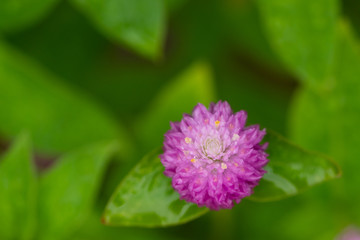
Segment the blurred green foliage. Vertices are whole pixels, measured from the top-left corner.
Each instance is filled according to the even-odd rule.
[[[275,0],[271,1],[263,0],[258,0],[258,5],[265,28],[269,36],[269,40],[273,47],[288,66],[298,77],[308,85],[320,84],[327,80],[330,76],[330,72],[334,65],[334,53],[336,34],[336,26],[338,18],[339,1],[335,0],[293,0],[289,1],[281,0]]]
[[[29,137],[25,134],[22,134],[17,140],[7,154],[5,155],[0,163],[0,191],[1,189],[0,202],[1,221],[0,236],[1,239],[31,239],[35,231],[36,223],[36,207],[38,186],[37,185],[35,169],[31,160],[31,149]]]
[[[360,51],[357,40],[350,27],[346,22],[339,22],[337,30],[338,32],[336,58],[336,65],[333,71],[333,77],[329,80],[328,89],[319,88],[314,90],[305,88],[299,90],[294,99],[294,106],[290,120],[292,125],[291,132],[295,140],[307,148],[321,151],[335,157],[341,163],[344,173],[343,178],[333,187],[337,190],[330,196],[336,201],[336,205],[348,206],[350,207],[335,212],[334,215],[341,216],[345,214],[349,217],[345,220],[360,223],[360,207],[357,200],[359,196],[358,189],[356,186],[360,179],[357,174],[359,165],[356,159],[358,154],[357,147],[357,126],[360,119],[359,111],[360,103],[359,98],[360,86],[356,77],[360,66]],[[329,203],[328,208],[335,208],[333,204]],[[299,116],[304,116],[300,122]],[[304,132],[305,127],[309,131]]]
[[[34,62],[11,49],[4,44],[0,42],[0,73],[1,77],[0,81],[2,94],[0,98],[1,104],[0,111],[7,114],[1,114],[1,131],[5,137],[16,135],[19,130],[24,129],[31,131],[34,139],[35,147],[41,149],[43,154],[57,153],[70,150],[88,143],[99,140],[110,140],[116,138],[124,132],[120,125],[103,110],[80,93],[72,91],[58,79]]]
[[[57,164],[54,166],[40,178],[39,195],[38,216],[40,229],[37,239],[65,239],[78,229],[89,215],[91,211],[95,197],[100,186],[101,180],[111,156],[115,153],[119,144],[115,142],[94,144],[68,154],[59,159]]]
[[[45,16],[58,1],[59,0],[25,0],[17,1],[9,0],[5,0],[0,2],[0,30],[6,32],[19,31],[35,23]]]
[[[0,149],[7,149],[16,137],[20,136],[0,161],[0,239],[115,239],[121,237],[127,239],[234,239],[332,239],[348,225],[360,225],[359,183],[358,136],[360,83],[357,79],[360,61],[359,42],[360,19],[357,10],[360,4],[354,0],[273,0],[211,0],[207,1],[163,0],[152,1],[80,0],[61,1],[49,0],[1,0],[0,8]],[[235,110],[245,109],[249,114],[248,124],[258,123],[289,137],[303,148],[324,153],[338,161],[343,171],[342,178],[315,187],[297,196],[277,202],[257,203],[246,200],[230,211],[212,212],[190,223],[170,228],[149,229],[102,226],[99,220],[106,203],[116,186],[143,155],[153,148],[161,145],[163,133],[169,128],[168,122],[179,120],[182,113],[187,112],[199,101],[205,104],[218,99],[227,100]],[[271,170],[282,171],[285,165],[291,170],[282,176],[299,183],[299,189],[336,176],[338,169],[319,154],[311,154],[270,135],[270,153],[274,160]],[[261,183],[258,193],[274,194],[273,185]],[[276,180],[270,170],[263,182]],[[143,170],[162,178],[160,171],[150,171],[148,166]],[[276,166],[275,158],[283,161],[284,165]],[[29,137],[21,134],[24,130],[30,132]],[[158,202],[147,199],[149,206]],[[123,182],[128,185],[139,184],[134,178],[135,183]],[[140,204],[135,199],[128,204]],[[32,140],[34,150],[29,149]]]
[[[125,43],[139,53],[152,58],[158,58],[161,53],[161,48],[163,41],[165,22],[165,3],[161,0],[155,0],[151,1],[143,0],[135,0],[131,1],[121,0],[92,0],[90,1],[78,0],[71,1],[80,8],[79,9],[85,12],[104,33],[115,39]]]

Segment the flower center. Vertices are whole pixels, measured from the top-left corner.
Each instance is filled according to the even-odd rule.
[[[222,142],[221,142],[216,138],[207,138],[205,142],[203,147],[205,154],[209,157],[215,157],[220,153],[222,152],[222,148],[223,148]]]

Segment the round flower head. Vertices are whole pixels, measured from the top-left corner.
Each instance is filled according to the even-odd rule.
[[[203,104],[199,104],[193,109],[192,116],[185,113],[181,122],[170,122],[171,128],[165,135],[164,146],[164,152],[160,157],[165,169],[164,174],[172,179],[172,186],[180,195],[180,199],[195,203],[199,206],[206,206],[214,211],[223,208],[233,208],[234,201],[238,204],[241,199],[252,194],[253,190],[266,171],[262,169],[268,161],[265,151],[267,144],[259,145],[263,137],[266,133],[265,130],[260,130],[258,125],[245,126],[247,115],[244,110],[233,114],[229,103],[220,101],[216,104],[212,103],[208,110]]]

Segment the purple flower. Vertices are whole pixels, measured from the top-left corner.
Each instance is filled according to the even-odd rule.
[[[172,179],[172,186],[180,195],[180,199],[195,203],[199,206],[206,206],[214,211],[223,208],[233,208],[233,202],[239,203],[241,199],[252,194],[253,190],[266,171],[262,169],[268,161],[265,151],[267,144],[258,145],[266,133],[265,130],[260,130],[258,125],[245,126],[247,115],[245,111],[241,111],[234,114],[228,102],[220,102],[210,104],[209,111],[203,104],[198,104],[193,110],[192,115],[185,114],[180,122],[170,122],[171,128],[165,135],[164,146],[164,152],[160,157],[165,169],[164,174]]]
[[[360,229],[354,226],[350,226],[345,229],[344,230],[340,235],[335,238],[335,240],[360,240]]]

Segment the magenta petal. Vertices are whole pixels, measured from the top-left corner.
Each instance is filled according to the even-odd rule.
[[[209,110],[201,104],[196,105],[191,115],[185,114],[181,121],[171,123],[171,129],[165,134],[164,147],[164,153],[160,155],[161,161],[165,168],[164,174],[172,179],[172,186],[180,195],[180,199],[195,203],[199,206],[205,206],[213,210],[233,207],[234,202],[239,203],[241,199],[252,194],[253,190],[265,173],[264,167],[268,162],[266,150],[267,144],[259,145],[266,132],[255,125],[245,127],[247,116],[245,111],[234,113],[227,101],[210,104]]]

